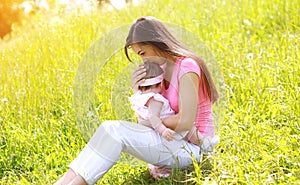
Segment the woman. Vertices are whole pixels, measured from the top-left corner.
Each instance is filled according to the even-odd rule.
[[[218,98],[218,94],[208,69],[204,62],[195,53],[190,50],[173,36],[169,32],[164,24],[158,20],[152,17],[140,17],[130,28],[125,47],[125,53],[130,62],[129,49],[131,49],[145,61],[150,61],[160,64],[164,70],[164,78],[166,89],[163,96],[169,100],[171,107],[177,114],[163,119],[163,123],[169,128],[175,131],[179,134],[189,132],[195,124],[195,134],[200,133],[199,139],[206,138],[212,138],[214,135],[214,127],[212,121],[212,105]],[[202,151],[200,146],[187,142],[184,138],[176,140],[168,141],[163,138],[154,130],[139,124],[122,121],[107,121],[102,123],[86,146],[75,160],[69,165],[70,169],[56,184],[93,184],[105,174],[114,164],[118,159],[121,152],[126,152],[148,163],[165,169],[178,168],[184,168],[192,163],[191,155],[199,162]],[[139,67],[133,72],[132,81],[134,90],[138,91],[138,86],[145,81],[141,79],[146,75],[144,67]]]

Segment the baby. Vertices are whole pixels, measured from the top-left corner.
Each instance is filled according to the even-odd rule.
[[[137,116],[139,124],[146,125],[144,126],[150,127],[157,131],[162,137],[169,141],[173,139],[173,137],[176,132],[168,128],[162,123],[161,119],[176,114],[171,108],[168,100],[161,95],[164,89],[163,78],[163,71],[159,65],[153,62],[146,62],[143,64],[146,70],[146,76],[142,79],[146,79],[139,87],[139,91],[133,94],[129,99],[132,105],[132,108],[135,112]]]

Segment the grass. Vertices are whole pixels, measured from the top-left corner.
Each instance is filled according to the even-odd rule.
[[[60,13],[41,15],[25,23],[28,25],[16,29],[11,39],[0,43],[0,128],[0,184],[51,184],[65,172],[70,161],[75,157],[85,144],[85,135],[78,126],[78,107],[73,106],[76,101],[73,94],[79,67],[84,60],[84,55],[95,42],[105,34],[118,27],[132,23],[138,17],[144,15],[152,15],[164,21],[180,25],[198,36],[209,49],[217,62],[224,79],[221,107],[223,118],[217,126],[221,141],[214,156],[206,161],[213,160],[208,168],[206,163],[195,164],[195,170],[180,171],[173,174],[169,178],[156,181],[151,178],[144,163],[124,154],[118,162],[97,184],[277,184],[300,184],[300,157],[299,153],[300,137],[300,112],[299,27],[299,0],[276,1],[219,1],[170,1],[166,0],[142,3],[139,7],[132,6],[120,11],[101,10],[87,14],[78,13],[70,15]],[[126,97],[128,80],[124,72],[131,68],[120,51],[102,66],[95,82],[95,93],[91,100],[93,104],[92,110],[97,111],[99,120],[124,118],[133,119],[127,103],[123,104]],[[115,95],[120,95],[119,100],[115,100]]]

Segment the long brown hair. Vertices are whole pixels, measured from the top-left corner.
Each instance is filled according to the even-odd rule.
[[[136,43],[149,45],[153,46],[161,51],[173,56],[180,56],[189,57],[195,60],[198,64],[201,70],[201,79],[203,79],[204,85],[211,101],[214,102],[218,100],[219,96],[210,73],[208,68],[202,58],[185,46],[182,42],[178,40],[169,32],[167,28],[162,22],[157,19],[153,17],[148,16],[144,16],[136,20],[131,27],[127,36],[124,51],[125,49],[125,54],[128,60],[131,61],[128,52],[130,45]]]

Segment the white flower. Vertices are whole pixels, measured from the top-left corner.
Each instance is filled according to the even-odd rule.
[[[254,59],[254,54],[252,53],[248,53],[246,56],[247,61],[248,60],[250,60]]]
[[[8,104],[9,102],[7,98],[5,97],[1,99],[1,102],[5,104]]]
[[[252,23],[248,20],[246,19],[242,22],[245,24],[249,26],[252,26]]]
[[[233,74],[229,74],[230,79],[231,78],[234,78],[236,76]]]

